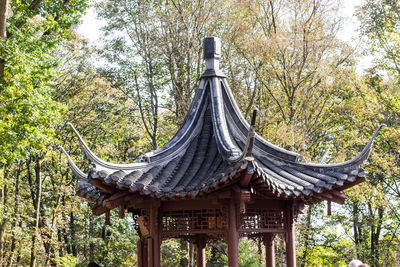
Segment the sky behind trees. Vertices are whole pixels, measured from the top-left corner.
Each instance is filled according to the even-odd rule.
[[[362,43],[360,43],[360,35],[358,30],[360,23],[356,16],[355,17],[356,8],[360,6],[365,0],[342,0],[341,8],[340,12],[343,17],[343,26],[338,33],[338,37],[344,41],[350,43],[353,47],[359,46],[358,50],[362,50]],[[100,28],[107,23],[103,20],[99,20],[96,14],[95,9],[92,5],[83,17],[82,22],[77,28],[77,33],[89,41],[92,45],[96,45],[99,39],[102,35],[102,32]],[[371,67],[373,56],[367,54],[363,54],[359,59],[357,63],[357,71],[361,73],[366,69]]]

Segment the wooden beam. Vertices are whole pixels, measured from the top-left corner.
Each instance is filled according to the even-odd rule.
[[[218,192],[217,196],[219,200],[220,199],[228,199],[232,197],[232,194],[230,190],[223,190],[225,191]]]
[[[236,184],[232,184],[232,186],[231,187],[236,194],[239,194],[241,190],[239,186]]]
[[[354,186],[358,184],[366,181],[366,178],[364,177],[357,177],[355,181],[347,183],[335,190],[341,191],[349,188]]]
[[[336,190],[332,191],[331,192],[332,195],[337,197],[339,198],[346,199],[346,195],[339,191],[334,191]]]
[[[249,184],[252,178],[254,173],[250,173],[246,171],[244,175],[240,178],[240,186],[243,187],[247,187]]]
[[[267,207],[272,210],[282,210],[285,208],[286,202],[286,201],[279,200],[273,199],[264,199],[254,198],[252,202],[247,205],[248,208],[258,209]]]
[[[252,184],[257,185],[263,184],[266,183],[262,180],[264,179],[259,178],[255,180],[253,180]]]
[[[107,208],[110,209],[110,210],[118,207],[124,203],[124,199],[122,198],[121,198],[114,200],[110,201],[109,199],[105,199],[104,202]]]
[[[110,210],[109,208],[97,205],[96,205],[92,207],[92,211],[95,216],[99,216]]]
[[[217,208],[221,207],[221,204],[219,204],[216,197],[212,197],[208,198],[195,200],[184,200],[186,201],[178,200],[172,200],[163,202],[162,209],[162,211],[180,210],[193,209],[202,209]]]
[[[120,191],[118,192],[117,192],[110,196],[107,200],[111,201],[116,200],[120,198],[122,198],[126,196],[127,195],[131,194],[130,192],[126,191]]]
[[[312,197],[314,197],[321,200],[331,201],[341,205],[345,203],[346,201],[346,196],[343,194],[339,192],[335,191],[329,191],[329,193],[325,192],[320,194],[316,194]]]
[[[101,180],[97,179],[93,179],[90,181],[90,185],[91,184],[101,191],[101,192],[106,193],[112,194],[116,192],[116,188],[103,184]]]

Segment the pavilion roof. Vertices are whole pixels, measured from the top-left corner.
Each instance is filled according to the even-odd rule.
[[[365,180],[365,172],[360,166],[368,157],[374,140],[381,127],[374,134],[362,151],[353,159],[337,164],[315,164],[300,161],[298,154],[273,145],[254,133],[254,120],[250,126],[242,115],[234,99],[225,77],[218,69],[219,51],[219,39],[213,37],[205,38],[205,58],[207,62],[207,69],[201,79],[190,108],[183,124],[172,139],[164,146],[142,156],[138,162],[130,164],[114,164],[103,161],[92,152],[72,125],[71,126],[78,136],[84,155],[93,167],[86,173],[82,172],[74,163],[65,150],[61,148],[68,160],[71,169],[78,181],[76,190],[78,195],[101,204],[110,195],[103,190],[103,185],[111,186],[120,191],[136,192],[156,198],[172,198],[195,197],[214,191],[221,187],[236,183],[243,177],[248,177],[245,186],[251,185],[252,189],[266,195],[285,198],[298,198],[314,202],[337,197],[344,199],[339,191]]]

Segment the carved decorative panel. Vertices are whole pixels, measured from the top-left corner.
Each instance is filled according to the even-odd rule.
[[[201,209],[197,210],[189,210],[167,211],[163,213],[162,218],[162,231],[167,232],[171,231],[176,232],[176,231],[187,232],[202,230],[219,230],[224,229],[226,225],[226,221],[221,210],[219,209]]]
[[[265,229],[284,230],[284,214],[283,210],[279,210],[257,209],[247,209],[245,213],[240,215],[240,230],[258,230]]]

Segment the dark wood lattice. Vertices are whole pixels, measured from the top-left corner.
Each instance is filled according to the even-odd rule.
[[[245,214],[242,214],[240,218],[240,230],[255,230],[259,231],[264,229],[267,230],[284,230],[284,212],[281,210],[254,209],[253,209],[247,209]]]
[[[201,209],[197,210],[189,210],[167,211],[164,212],[162,218],[162,232],[175,232],[179,231],[188,232],[195,232],[201,230],[220,230],[226,228],[226,221],[221,210],[219,209]]]

